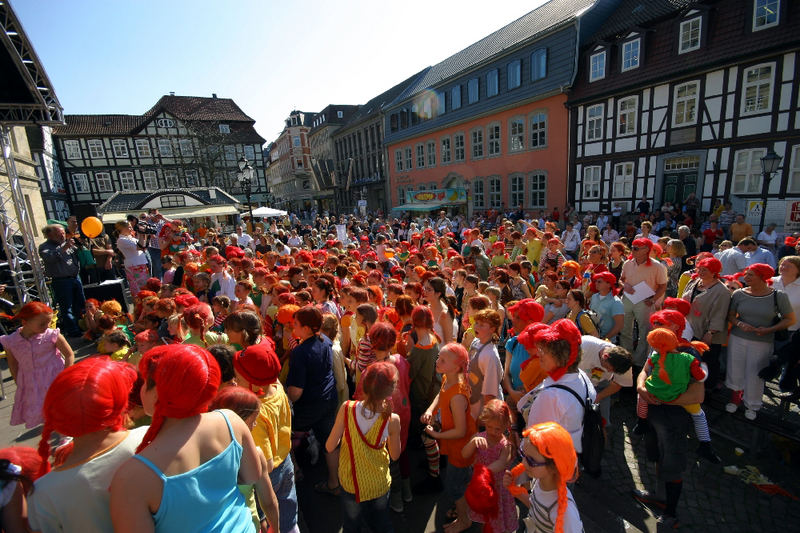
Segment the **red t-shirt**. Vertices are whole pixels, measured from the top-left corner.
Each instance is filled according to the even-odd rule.
[[[704,244],[709,245],[713,245],[714,241],[718,238],[723,238],[724,234],[721,228],[717,228],[716,230],[709,228],[703,231]]]

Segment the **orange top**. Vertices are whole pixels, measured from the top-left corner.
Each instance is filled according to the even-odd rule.
[[[522,364],[519,376],[527,393],[530,391],[540,383],[547,377],[547,373],[541,369],[539,357],[531,357]]]
[[[477,431],[476,424],[470,413],[469,404],[469,398],[471,394],[471,389],[467,383],[463,381],[448,387],[446,376],[443,375],[438,404],[441,418],[442,431],[446,431],[454,428],[453,414],[451,410],[451,400],[458,394],[463,395],[465,399],[466,430],[463,437],[455,439],[439,439],[440,454],[448,456],[448,463],[460,468],[471,466],[474,457],[463,459],[461,451]]]

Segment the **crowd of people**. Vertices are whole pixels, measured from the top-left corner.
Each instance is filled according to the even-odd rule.
[[[295,454],[322,457],[328,473],[313,489],[341,500],[343,531],[392,531],[391,512],[401,512],[419,491],[442,493],[444,530],[453,533],[483,522],[494,531],[582,531],[581,516],[569,489],[580,473],[599,475],[603,425],[613,424],[611,398],[625,387],[637,393],[635,434],[651,439],[650,459],[658,463],[659,485],[653,492],[634,491],[640,502],[659,502],[664,522],[674,526],[688,454],[686,435],[693,430],[699,457],[718,463],[702,405],[707,391],[730,390],[728,410],[756,420],[767,380],[780,377],[780,388],[797,397],[800,294],[800,244],[794,234],[779,242],[773,226],[757,234],[724,203],[703,219],[697,201],[653,210],[643,199],[634,215],[577,213],[569,207],[547,213],[486,213],[468,221],[463,215],[388,219],[318,217],[306,225],[293,216],[225,234],[210,224],[192,228],[155,211],[115,224],[115,236],[81,237],[76,220],[46,226],[40,253],[51,280],[59,315],[41,302],[28,303],[16,313],[20,328],[1,338],[17,388],[11,423],[44,427],[39,449],[12,448],[0,451],[2,520],[25,531],[298,531],[297,485],[305,479]],[[81,282],[125,277],[133,302],[85,300]],[[76,362],[66,337],[82,336],[97,343],[97,354]],[[424,453],[424,482],[412,484],[411,449]],[[595,424],[596,404],[603,424]]]

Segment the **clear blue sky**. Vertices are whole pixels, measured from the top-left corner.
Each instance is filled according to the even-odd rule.
[[[276,139],[290,110],[318,111],[330,104],[362,104],[425,67],[437,63],[542,4],[544,0],[458,1],[407,0],[402,2],[366,0],[331,1],[317,0],[281,2],[266,0],[10,0],[43,63],[66,114],[143,113],[163,95],[173,91],[179,95],[230,97],[255,121],[258,132],[269,141]]]

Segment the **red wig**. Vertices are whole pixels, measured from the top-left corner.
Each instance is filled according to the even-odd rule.
[[[54,310],[42,302],[34,301],[25,304],[17,313],[14,318],[20,321],[27,321],[41,314],[53,314]]]
[[[215,396],[221,381],[221,371],[216,359],[206,350],[196,345],[183,344],[179,345],[158,346],[145,353],[139,364],[139,369],[148,389],[156,387],[157,397],[151,424],[136,452],[139,453],[155,439],[166,418],[186,418],[206,412],[210,400]]]
[[[479,516],[484,524],[482,531],[484,533],[494,533],[491,523],[498,513],[498,508],[499,496],[495,487],[493,472],[485,465],[476,462],[473,468],[473,475],[466,489],[464,496],[471,510]]]
[[[684,317],[688,316],[691,310],[691,303],[688,301],[681,298],[668,297],[664,301],[662,305],[662,309],[670,309],[679,311]]]
[[[665,327],[676,333],[676,337],[682,335],[686,322],[685,317],[681,312],[674,309],[664,309],[654,313],[650,317],[650,323],[653,328],[660,327]]]
[[[381,321],[377,322],[370,328],[368,333],[373,349],[383,351],[392,349],[397,339],[397,332],[393,326],[387,322]]]
[[[37,450],[31,447],[23,446],[15,446],[1,449],[0,450],[0,459],[4,459],[19,467],[23,476],[32,482],[50,471],[50,466],[47,461],[42,459],[39,455]],[[31,487],[27,486],[26,491]]]
[[[555,381],[561,378],[576,361],[580,352],[581,336],[580,331],[573,320],[565,319],[560,319],[550,325],[547,329],[543,329],[536,333],[534,339],[536,343],[549,343],[559,341],[566,341],[570,349],[568,360],[564,365],[547,373]]]
[[[418,328],[424,328],[432,330],[434,325],[433,314],[429,307],[419,305],[415,306],[411,314],[411,319],[413,327]]]
[[[532,298],[524,298],[508,308],[509,312],[520,320],[529,324],[537,322],[541,322],[544,316],[544,308]]]
[[[38,450],[41,459],[46,463],[50,453],[49,440],[53,430],[65,436],[78,437],[101,430],[108,429],[115,431],[121,430],[125,421],[129,394],[137,377],[134,367],[127,363],[112,361],[108,356],[97,356],[85,359],[61,371],[50,386],[46,394],[43,406],[44,426]],[[45,463],[40,469],[40,475],[44,475]]]
[[[398,373],[397,368],[391,362],[382,361],[371,364],[367,367],[362,375],[361,380],[366,403],[374,406],[379,405],[383,400],[391,397],[394,391],[395,385],[394,381]]]
[[[772,284],[771,278],[775,275],[775,271],[770,265],[762,263],[757,263],[751,265],[747,267],[744,271],[750,270],[751,271],[762,280],[770,285]]]
[[[719,277],[719,275],[722,269],[722,265],[720,261],[713,257],[709,257],[698,260],[696,263],[696,268],[705,268],[714,274],[715,277]]]
[[[464,346],[457,342],[453,341],[448,343],[440,349],[440,353],[447,352],[454,356],[460,368],[460,373],[464,374],[468,371],[469,361],[469,354]]]
[[[191,294],[180,294],[176,296],[175,295],[174,300],[176,307],[183,307],[184,309],[195,305],[200,303],[199,299],[195,295]]]
[[[261,401],[256,394],[249,390],[239,386],[233,386],[231,387],[226,387],[219,391],[212,401],[209,407],[210,410],[223,409],[230,409],[244,420],[248,418],[259,411]]]
[[[536,342],[535,337],[538,332],[549,328],[548,325],[540,322],[536,322],[527,326],[517,337],[518,342],[524,346],[531,356],[532,352],[538,357],[538,355],[534,351],[536,348]]]
[[[596,288],[596,280],[602,280],[610,284],[612,294],[617,294],[618,289],[616,276],[612,273],[608,271],[604,271],[592,275],[591,279],[590,290],[592,292],[598,292]]]
[[[200,330],[204,330],[208,322],[213,320],[214,316],[211,308],[208,304],[199,302],[193,305],[185,307],[183,314],[184,321],[191,329]]]
[[[651,263],[651,259],[650,255],[652,252],[654,244],[649,238],[640,237],[642,238],[635,239],[632,244],[633,247],[646,247],[648,250],[647,260],[646,258],[645,264],[649,266]]]

